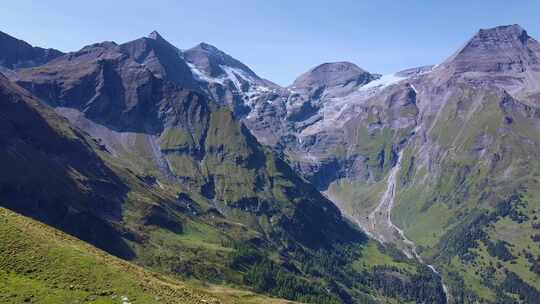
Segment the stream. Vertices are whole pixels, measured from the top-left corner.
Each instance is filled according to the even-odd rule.
[[[369,231],[369,235],[376,239],[383,244],[388,242],[396,244],[408,258],[415,258],[421,263],[426,265],[434,273],[440,277],[442,286],[446,297],[446,302],[449,303],[450,297],[448,290],[441,275],[433,265],[427,264],[417,252],[415,244],[405,236],[404,231],[393,223],[391,217],[391,212],[394,206],[398,173],[401,168],[404,148],[399,152],[396,164],[391,169],[388,176],[386,189],[378,205],[367,217],[368,222],[365,228]]]

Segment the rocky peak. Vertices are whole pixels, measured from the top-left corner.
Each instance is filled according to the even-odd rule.
[[[148,36],[148,38],[155,40],[164,40],[162,36],[155,30],[151,32]]]
[[[530,37],[525,30],[519,25],[516,24],[512,25],[507,25],[486,29],[480,29],[473,39],[482,40],[486,41],[493,40],[499,42],[503,42],[517,40],[524,44],[525,44]]]
[[[31,67],[43,64],[64,54],[56,49],[46,49],[38,47],[34,47],[26,42],[13,37],[0,31],[0,66],[9,69],[13,69],[23,67]]]
[[[291,86],[294,89],[313,89],[321,87],[328,87],[345,86],[352,83],[356,85],[364,84],[376,78],[376,76],[371,74],[352,63],[348,62],[335,62],[331,63],[325,63],[315,67],[298,77]]]
[[[214,54],[217,55],[221,55],[225,53],[223,52],[216,47],[207,43],[203,42],[202,42],[193,48],[197,49],[197,48]]]
[[[457,52],[446,61],[443,65],[454,69],[454,73],[475,72],[523,72],[529,69],[539,70],[540,54],[540,44],[528,35],[526,31],[519,25],[508,25],[485,29],[481,29]]]
[[[104,42],[95,43],[88,45],[85,46],[80,50],[69,54],[76,54],[78,53],[90,51],[98,49],[112,49],[117,47],[118,46],[115,42],[111,41],[102,41]]]
[[[261,80],[248,66],[212,45],[202,42],[194,47],[185,51],[184,54],[186,60],[210,77],[219,77],[227,74],[223,67],[233,68],[242,72],[255,80]]]
[[[133,58],[138,63],[145,65],[157,77],[174,83],[182,87],[191,88],[193,84],[193,76],[190,69],[184,59],[181,51],[170,43],[160,35],[157,31],[153,31],[148,37],[144,37],[119,45],[122,52]]]

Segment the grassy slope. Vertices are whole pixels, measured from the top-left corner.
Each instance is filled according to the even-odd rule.
[[[405,148],[393,219],[418,246],[419,250],[427,260],[438,264],[455,294],[457,302],[492,301],[506,297],[518,298],[529,291],[509,291],[508,273],[515,273],[525,284],[540,290],[538,270],[532,271],[540,259],[539,245],[531,239],[537,234],[540,190],[538,184],[540,156],[536,148],[540,140],[537,123],[534,117],[535,109],[524,107],[517,103],[503,104],[508,97],[496,90],[472,90],[464,84],[455,91],[437,117],[433,117],[434,123],[428,134],[431,145],[439,150],[431,155],[435,160],[430,170],[422,162],[422,154],[427,152],[418,145],[422,141],[414,141]],[[359,124],[354,134],[358,134],[357,151],[368,158],[367,168],[371,177],[370,181],[343,179],[331,184],[327,194],[338,203],[343,211],[362,221],[377,204],[384,189],[384,178],[392,161],[391,148],[401,141],[404,135],[383,129],[368,133],[365,125]],[[488,250],[486,244],[496,244],[499,240],[507,243],[506,247],[515,258],[505,261]],[[508,198],[517,193],[523,197],[518,204]],[[369,123],[372,118],[368,117],[364,124]]]
[[[539,257],[538,243],[533,242],[532,236],[539,232],[531,227],[539,221],[534,215],[540,211],[538,179],[538,160],[540,156],[536,148],[540,140],[538,133],[530,131],[536,129],[536,123],[523,107],[516,104],[503,107],[504,94],[496,92],[472,91],[465,87],[451,98],[436,121],[430,135],[445,153],[438,161],[436,171],[428,173],[424,167],[414,167],[414,182],[406,182],[404,172],[400,174],[401,181],[398,204],[394,212],[395,221],[406,230],[407,235],[417,243],[425,256],[438,262],[445,270],[458,301],[473,302],[478,298],[484,301],[494,301],[503,297],[497,292],[505,289],[506,272],[513,272],[527,284],[540,290],[540,281],[531,268],[535,264],[525,256]],[[487,244],[506,241],[506,247],[515,258],[507,260],[488,252]],[[410,161],[418,150],[411,146],[407,151],[405,159]],[[515,298],[524,293],[505,290],[504,296]],[[512,195],[520,195],[522,199],[511,200]]]
[[[0,302],[5,303],[37,302],[42,303],[69,303],[78,301],[92,303],[121,303],[121,298],[126,297],[133,303],[285,303],[286,301],[268,298],[251,293],[222,287],[208,286],[204,287],[178,281],[166,276],[151,272],[112,256],[58,230],[0,207],[0,281]]]

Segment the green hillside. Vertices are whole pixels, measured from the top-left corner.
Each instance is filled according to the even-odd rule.
[[[236,289],[182,282],[160,274],[152,272],[110,255],[60,231],[0,207],[0,282],[0,302],[5,303],[131,303],[276,303],[288,303],[287,301],[268,298]]]
[[[511,302],[517,297],[523,303],[530,303],[540,295],[540,273],[538,269],[540,250],[537,238],[540,223],[537,215],[540,211],[538,176],[538,153],[537,148],[540,138],[535,129],[537,123],[533,115],[534,109],[495,89],[488,90],[473,90],[463,85],[455,94],[451,96],[434,123],[429,135],[438,148],[450,151],[440,156],[436,167],[429,173],[417,159],[408,179],[402,171],[398,206],[393,212],[396,220],[419,246],[425,256],[441,265],[450,279],[458,301],[471,302],[481,299],[493,302],[505,299]],[[407,152],[409,163],[418,153],[418,147],[413,145]]]

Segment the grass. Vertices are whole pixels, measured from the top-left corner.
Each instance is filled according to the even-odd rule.
[[[476,241],[477,247],[469,249],[471,255],[450,257],[448,264],[438,265],[444,273],[455,272],[464,280],[464,287],[489,303],[496,300],[495,293],[505,277],[504,271],[508,270],[518,274],[520,278],[533,287],[540,289],[539,278],[529,269],[531,265],[521,253],[526,252],[536,257],[540,254],[540,248],[530,239],[534,232],[532,215],[539,210],[538,161],[539,154],[534,147],[539,140],[534,121],[513,110],[505,110],[500,106],[501,94],[479,90],[474,92],[463,87],[446,102],[429,134],[434,151],[442,149],[428,172],[417,164],[412,182],[403,183],[403,177],[393,215],[398,225],[403,227],[409,237],[424,249],[423,254],[429,258],[444,256],[445,252],[438,252],[437,243],[454,227],[459,227],[472,210],[493,211],[497,203],[516,192],[524,195],[526,204],[518,210],[530,218],[521,222],[507,216],[499,218],[481,228],[491,242],[503,240],[509,243],[508,247],[515,259],[510,261],[504,261],[490,255],[482,241]],[[416,154],[414,149],[405,152],[405,161]],[[492,268],[497,268],[493,278],[483,278]],[[511,116],[513,123],[505,123],[506,116]]]
[[[478,273],[478,268],[470,264],[466,264],[457,257],[454,257],[451,262],[448,268],[459,273],[463,277],[465,287],[473,292],[478,296],[485,300],[491,301],[495,300],[495,292],[491,288],[484,286],[481,282],[481,278]]]
[[[363,269],[367,269],[371,270],[377,266],[384,266],[395,267],[410,273],[416,273],[416,268],[412,264],[403,261],[397,260],[389,255],[381,251],[381,245],[375,241],[371,240],[365,247],[362,252],[362,257],[354,262],[353,267],[359,270]]]
[[[160,147],[165,150],[170,149],[180,149],[188,147],[195,144],[194,140],[189,132],[183,129],[179,128],[167,128],[161,136],[161,142]]]
[[[165,276],[148,271],[132,264],[114,257],[60,231],[2,208],[0,208],[0,278],[0,303],[21,303],[25,302],[46,303],[120,303],[122,297],[127,297],[131,303],[284,303],[288,301],[272,299],[245,291],[239,291],[228,287],[210,286],[204,287],[178,281]]]
[[[363,220],[378,204],[382,195],[386,188],[385,180],[372,184],[360,181],[352,181],[345,179],[341,179],[331,184],[327,192],[334,202],[338,204],[345,214],[351,215],[358,219]]]

